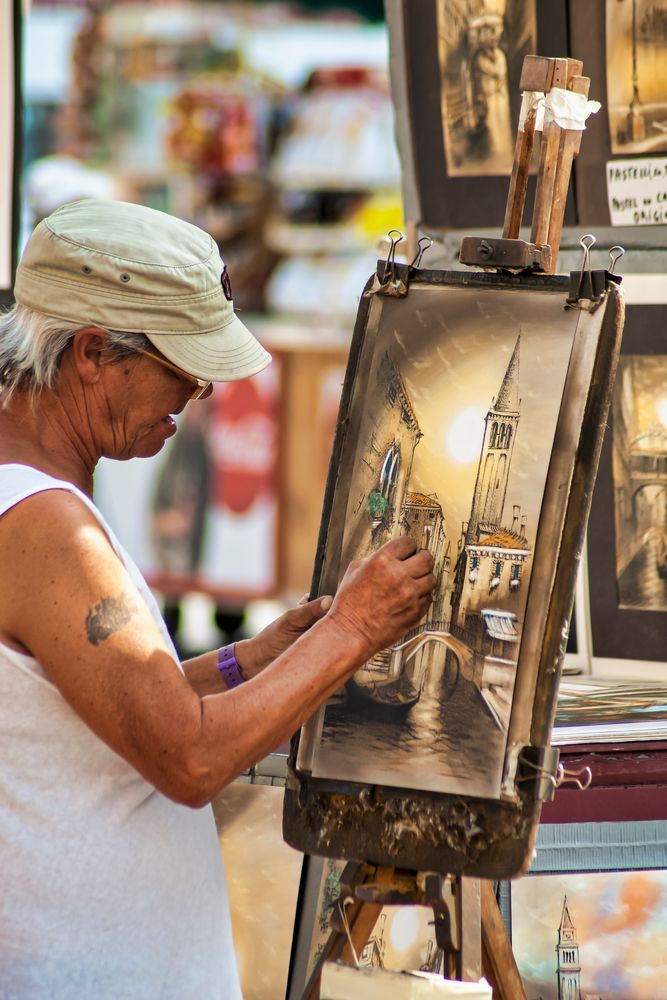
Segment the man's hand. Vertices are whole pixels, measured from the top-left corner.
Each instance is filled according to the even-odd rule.
[[[337,623],[348,636],[357,638],[366,650],[368,658],[378,651],[389,646],[418,624],[428,611],[437,581],[433,573],[433,558],[427,550],[419,550],[412,539],[405,536],[390,541],[367,559],[352,561],[341,582],[327,619]]]
[[[237,642],[235,652],[237,660],[244,676],[249,679],[259,673],[289,647],[316,622],[324,616],[332,604],[333,598],[325,595],[310,602],[305,597],[296,607],[289,610],[269,625],[253,638]]]

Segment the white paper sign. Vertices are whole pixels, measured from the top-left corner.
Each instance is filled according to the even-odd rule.
[[[667,157],[622,159],[606,162],[608,198],[611,222],[613,226],[655,225],[667,223]]]

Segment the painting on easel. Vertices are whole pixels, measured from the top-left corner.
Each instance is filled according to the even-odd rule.
[[[349,563],[403,534],[432,553],[437,579],[431,608],[418,627],[369,659],[294,737],[288,766],[283,829],[287,842],[311,853],[426,871],[490,878],[519,874],[529,866],[542,802],[557,786],[557,754],[550,746],[560,667],[563,661],[585,528],[620,347],[624,308],[616,274],[590,270],[590,239],[583,241],[582,269],[567,278],[551,274],[560,237],[571,160],[578,150],[581,131],[551,120],[545,124],[530,244],[518,238],[525,201],[533,114],[519,132],[502,238],[464,237],[459,259],[483,271],[421,270],[422,240],[412,265],[395,263],[396,240],[363,291],[350,352],[326,490],[311,596],[334,593]],[[591,110],[581,61],[528,55],[521,70],[521,93],[543,92],[548,107],[560,83],[577,93],[584,122]]]
[[[313,775],[491,797],[499,794],[509,718],[544,489],[577,321],[576,313],[563,311],[562,296],[527,290],[422,287],[410,292],[412,299],[394,300],[369,332],[359,370],[368,372],[353,397],[350,417],[355,439],[342,459],[321,591],[334,592],[340,569],[405,533],[434,556],[438,587],[428,617],[391,649],[377,654],[327,706],[312,766]]]
[[[448,176],[510,175],[512,168],[516,128],[519,116],[518,81],[524,56],[536,50],[536,13],[534,0],[528,2],[512,0],[437,0],[438,49],[441,78],[441,105]]]
[[[284,831],[289,844],[324,856],[364,858],[411,868],[482,875],[515,874],[530,858],[535,773],[545,768],[522,754],[549,745],[557,687],[557,667],[564,652],[586,516],[620,342],[622,299],[613,283],[597,304],[572,299],[567,277],[431,271],[395,265],[395,279],[381,280],[387,268],[381,264],[362,298],[347,371],[323,511],[312,594],[333,594],[350,561],[365,557],[396,536],[407,535],[432,553],[438,581],[430,611],[416,629],[370,659],[302,728],[293,746],[291,781],[286,790]],[[516,814],[525,810],[525,824],[517,837]]]

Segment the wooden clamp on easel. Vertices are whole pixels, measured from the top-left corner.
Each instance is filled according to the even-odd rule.
[[[523,95],[522,111],[516,143],[502,238],[465,237],[461,242],[460,259],[465,265],[554,273],[559,249],[567,194],[573,160],[579,151],[582,133],[580,129],[562,128],[554,118],[551,102],[559,90],[588,97],[590,78],[580,75],[584,65],[578,60],[566,58],[553,59],[529,55],[524,58],[520,84]],[[539,126],[538,115],[546,103],[530,243],[518,238],[523,216],[535,133]]]
[[[356,965],[370,937],[384,905],[423,905],[433,909],[435,939],[441,961],[437,965],[446,980],[476,982],[484,975],[493,987],[495,1000],[526,1000],[526,996],[490,881],[379,867],[357,862],[349,862],[341,875],[340,894],[331,916],[332,931],[302,994],[302,1000],[317,1000],[323,967],[326,962],[339,961]]]

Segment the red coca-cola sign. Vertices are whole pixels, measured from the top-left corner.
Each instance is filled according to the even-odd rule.
[[[210,443],[214,470],[213,503],[240,515],[248,512],[260,498],[275,495],[278,433],[278,381],[275,363],[259,375],[241,381],[219,384],[216,388]]]

